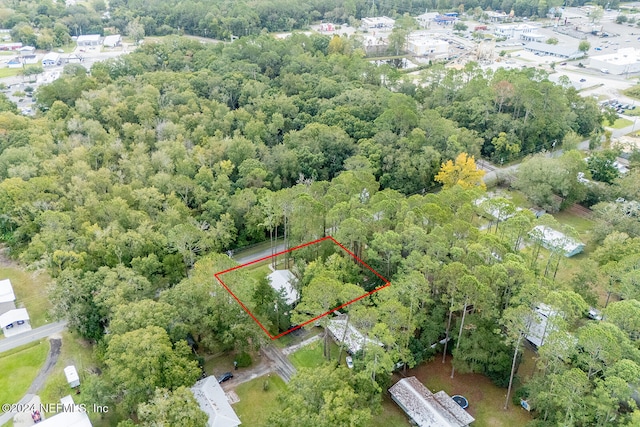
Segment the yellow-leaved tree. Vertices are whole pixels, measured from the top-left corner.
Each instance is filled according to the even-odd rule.
[[[441,170],[435,177],[435,181],[442,183],[445,189],[458,185],[464,188],[470,188],[479,187],[486,189],[483,179],[485,171],[477,168],[474,157],[462,152],[456,157],[455,162],[449,160],[441,165]]]

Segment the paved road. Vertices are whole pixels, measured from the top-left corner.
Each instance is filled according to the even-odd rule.
[[[61,321],[59,322],[51,323],[18,335],[0,340],[0,353],[36,341],[40,340],[54,334],[62,332],[66,326],[67,322],[65,321]]]
[[[239,255],[234,255],[233,259],[240,264],[245,264],[272,255],[271,249],[268,247],[258,252],[246,255],[242,255],[242,252],[239,253]],[[284,243],[279,243],[275,249],[275,253],[280,252],[285,250],[285,246]]]
[[[262,354],[267,358],[271,360],[274,364],[275,372],[287,383],[289,382],[292,376],[296,373],[296,369],[291,363],[287,357],[283,354],[281,350],[271,344],[261,349]]]

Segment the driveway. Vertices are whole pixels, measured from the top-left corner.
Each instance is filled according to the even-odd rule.
[[[67,322],[65,321],[58,321],[60,322],[51,323],[23,333],[18,335],[0,340],[0,353],[37,341],[61,332],[65,329]]]

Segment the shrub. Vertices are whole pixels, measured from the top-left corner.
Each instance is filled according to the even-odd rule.
[[[246,352],[241,352],[236,359],[237,365],[238,367],[242,368],[250,366],[252,364],[252,360],[250,355]]]

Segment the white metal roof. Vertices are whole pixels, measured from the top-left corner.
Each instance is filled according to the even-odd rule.
[[[3,328],[12,323],[23,320],[30,320],[27,310],[24,308],[17,309],[11,310],[1,315],[0,316],[0,328]]]
[[[546,226],[539,225],[533,228],[532,232],[530,234],[534,237],[540,236],[544,246],[563,249],[566,255],[572,253],[576,250],[584,248],[584,243],[577,241],[563,233]]]
[[[118,33],[118,35],[113,35],[105,36],[103,43],[104,46],[116,46],[121,41],[121,37]]]
[[[58,410],[58,414],[52,416],[37,424],[40,427],[92,427],[91,422],[85,410],[74,403],[72,396],[68,395],[60,399],[61,406]],[[48,414],[40,414],[46,416]]]
[[[347,329],[347,317],[344,318],[335,318],[330,320],[327,326],[329,330],[338,342],[342,342],[346,345],[347,349],[351,354],[355,354],[362,349],[365,343],[370,343],[376,345],[383,346],[383,344],[378,341],[364,337],[362,333],[355,328],[350,322]]]
[[[474,418],[463,409],[447,394],[443,391],[434,394],[427,388],[414,376],[402,379],[392,386],[389,391],[393,399],[411,418],[419,427],[463,427],[468,425],[475,420]]]
[[[45,54],[42,60],[42,62],[47,61],[51,61],[56,62],[59,60],[60,56],[58,53],[52,52],[47,52],[49,53]]]
[[[11,302],[16,300],[15,295],[11,283],[9,279],[0,280],[0,303],[5,302]]]
[[[64,372],[68,383],[73,383],[71,382],[79,381],[79,377],[76,369],[74,365],[71,365],[64,368]]]
[[[234,411],[220,385],[215,377],[211,376],[197,382],[191,389],[194,396],[200,407],[209,417],[207,427],[235,427],[241,424],[241,422]]]
[[[83,42],[99,41],[101,36],[98,34],[87,34],[89,35],[84,35],[78,36],[77,41],[78,43]]]
[[[268,275],[271,287],[278,292],[284,290],[284,294],[285,300],[290,305],[294,303],[299,299],[299,294],[293,287],[292,283],[296,277],[288,270],[276,270]]]

